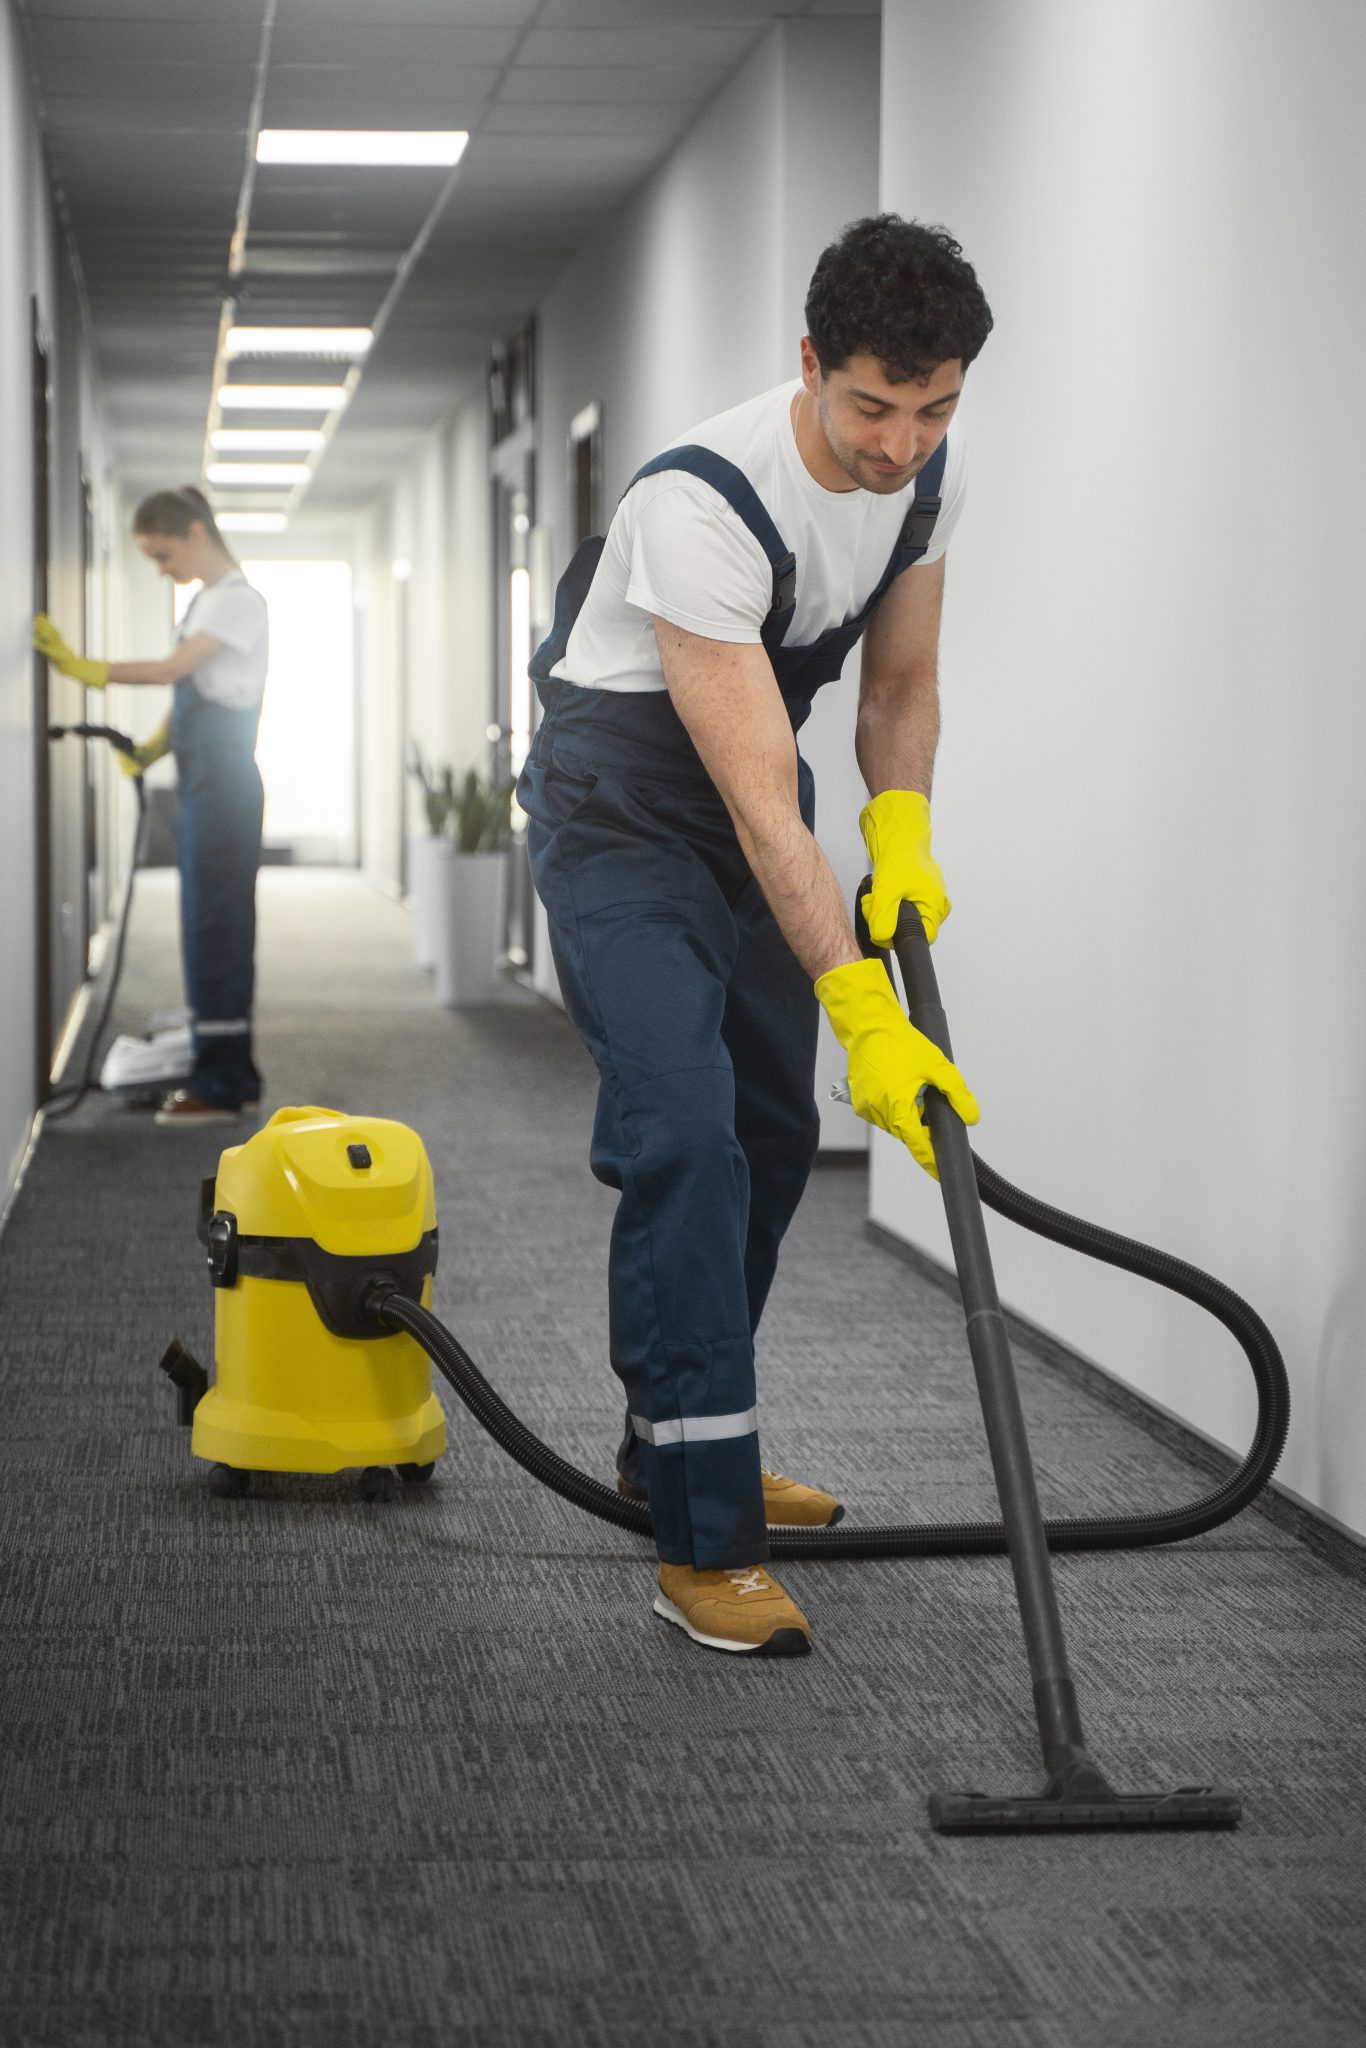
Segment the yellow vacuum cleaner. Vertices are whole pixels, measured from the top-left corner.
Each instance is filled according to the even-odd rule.
[[[181,1419],[192,1423],[192,1453],[212,1463],[211,1488],[222,1496],[247,1492],[251,1472],[330,1473],[361,1467],[364,1497],[385,1500],[396,1492],[393,1467],[406,1482],[425,1482],[445,1449],[444,1412],[432,1392],[430,1360],[411,1335],[381,1328],[359,1308],[379,1273],[428,1308],[438,1251],[433,1176],[422,1140],[405,1125],[313,1106],[281,1109],[249,1141],[223,1152],[216,1175],[201,1186],[200,1228],[215,1296],[215,1373],[213,1383],[177,1341],[160,1363],[179,1388]]]

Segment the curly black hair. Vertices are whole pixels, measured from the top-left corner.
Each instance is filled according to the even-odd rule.
[[[972,266],[964,259],[960,244],[943,228],[885,213],[852,222],[821,255],[810,283],[805,310],[807,329],[824,375],[843,366],[856,353],[876,357],[889,381],[924,381],[940,363],[959,358],[966,369],[983,347],[994,321]]]

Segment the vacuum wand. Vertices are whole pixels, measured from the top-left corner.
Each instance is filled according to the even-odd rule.
[[[975,1832],[1063,1827],[1226,1827],[1236,1825],[1242,1811],[1236,1797],[1215,1787],[1184,1787],[1170,1794],[1119,1795],[1088,1752],[1070,1668],[1008,1336],[994,1278],[967,1129],[942,1093],[926,1090],[923,1113],[932,1140],[1023,1629],[1047,1783],[1040,1797],[991,1798],[975,1792],[935,1792],[929,1799],[930,1822],[941,1832]],[[914,906],[903,904],[894,941],[911,1023],[952,1059],[951,1043],[923,925]],[[865,923],[859,914],[860,939],[869,951]]]

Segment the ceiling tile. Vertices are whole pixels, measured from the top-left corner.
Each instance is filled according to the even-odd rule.
[[[156,99],[74,96],[48,92],[43,99],[44,122],[48,131],[60,135],[72,134],[77,143],[91,135],[127,136],[135,148],[140,143],[154,148],[162,136],[202,137],[208,142],[216,135],[245,136],[250,97],[226,110],[207,104],[191,108],[177,104],[173,109]]]
[[[264,125],[277,127],[431,129],[470,126],[477,122],[502,74],[492,69],[460,69],[443,77],[440,73],[415,75],[410,81],[360,69],[326,68],[314,71],[300,65],[270,74],[264,102]]]
[[[78,22],[128,20],[147,22],[203,22],[205,18],[205,0],[24,0],[25,11],[37,20],[69,19]],[[259,29],[264,13],[263,0],[212,0],[213,18],[248,24]]]
[[[389,8],[372,0],[280,0],[278,18],[281,27],[305,23],[327,28],[348,22],[374,28],[392,17],[406,26],[456,27],[461,26],[520,29],[536,14],[539,0],[396,0]]]
[[[800,15],[804,10],[801,0],[684,0],[667,0],[663,5],[646,0],[546,0],[537,16],[536,29],[563,28],[621,28],[629,30],[661,23],[730,27],[747,26],[757,32],[781,16]]]
[[[255,64],[260,41],[259,25],[253,20],[230,21],[202,18],[193,21],[113,20],[54,16],[33,21],[31,34],[35,56],[44,67],[91,61],[128,62],[177,60],[200,63],[217,62]]]
[[[518,41],[517,28],[421,25],[412,21],[405,3],[395,19],[374,19],[364,24],[336,19],[299,24],[282,20],[275,29],[271,45],[271,70],[294,64],[364,66],[385,73],[391,66],[500,67],[511,57]]]
[[[676,65],[603,69],[587,67],[541,67],[517,65],[506,73],[498,98],[504,102],[551,102],[559,100],[584,103],[645,99],[661,104],[701,103],[717,88],[725,74],[724,68]]]
[[[734,68],[759,33],[753,24],[742,22],[737,25],[699,25],[668,21],[652,27],[533,29],[517,52],[518,65],[572,66],[611,69],[627,66],[683,65]]]
[[[153,102],[161,109],[161,121],[171,112],[197,119],[204,102],[247,116],[251,100],[255,69],[248,63],[67,58],[55,63],[49,75],[52,81],[50,104],[59,118],[64,102],[75,100],[99,101],[123,107],[132,102]]]
[[[631,99],[617,102],[583,104],[559,102],[494,102],[483,119],[475,145],[482,151],[486,138],[499,136],[601,134],[652,136],[661,143],[672,139],[691,116],[692,106]]]

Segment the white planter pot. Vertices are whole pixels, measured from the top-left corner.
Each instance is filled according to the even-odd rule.
[[[461,853],[448,841],[442,841],[435,867],[435,995],[443,1006],[460,1007],[491,1003],[501,994],[497,965],[503,934],[507,857],[505,853]]]
[[[408,835],[407,848],[408,899],[411,912],[414,960],[419,967],[430,968],[434,965],[436,947],[435,936],[436,880],[437,867],[445,841],[442,837],[428,833]]]

